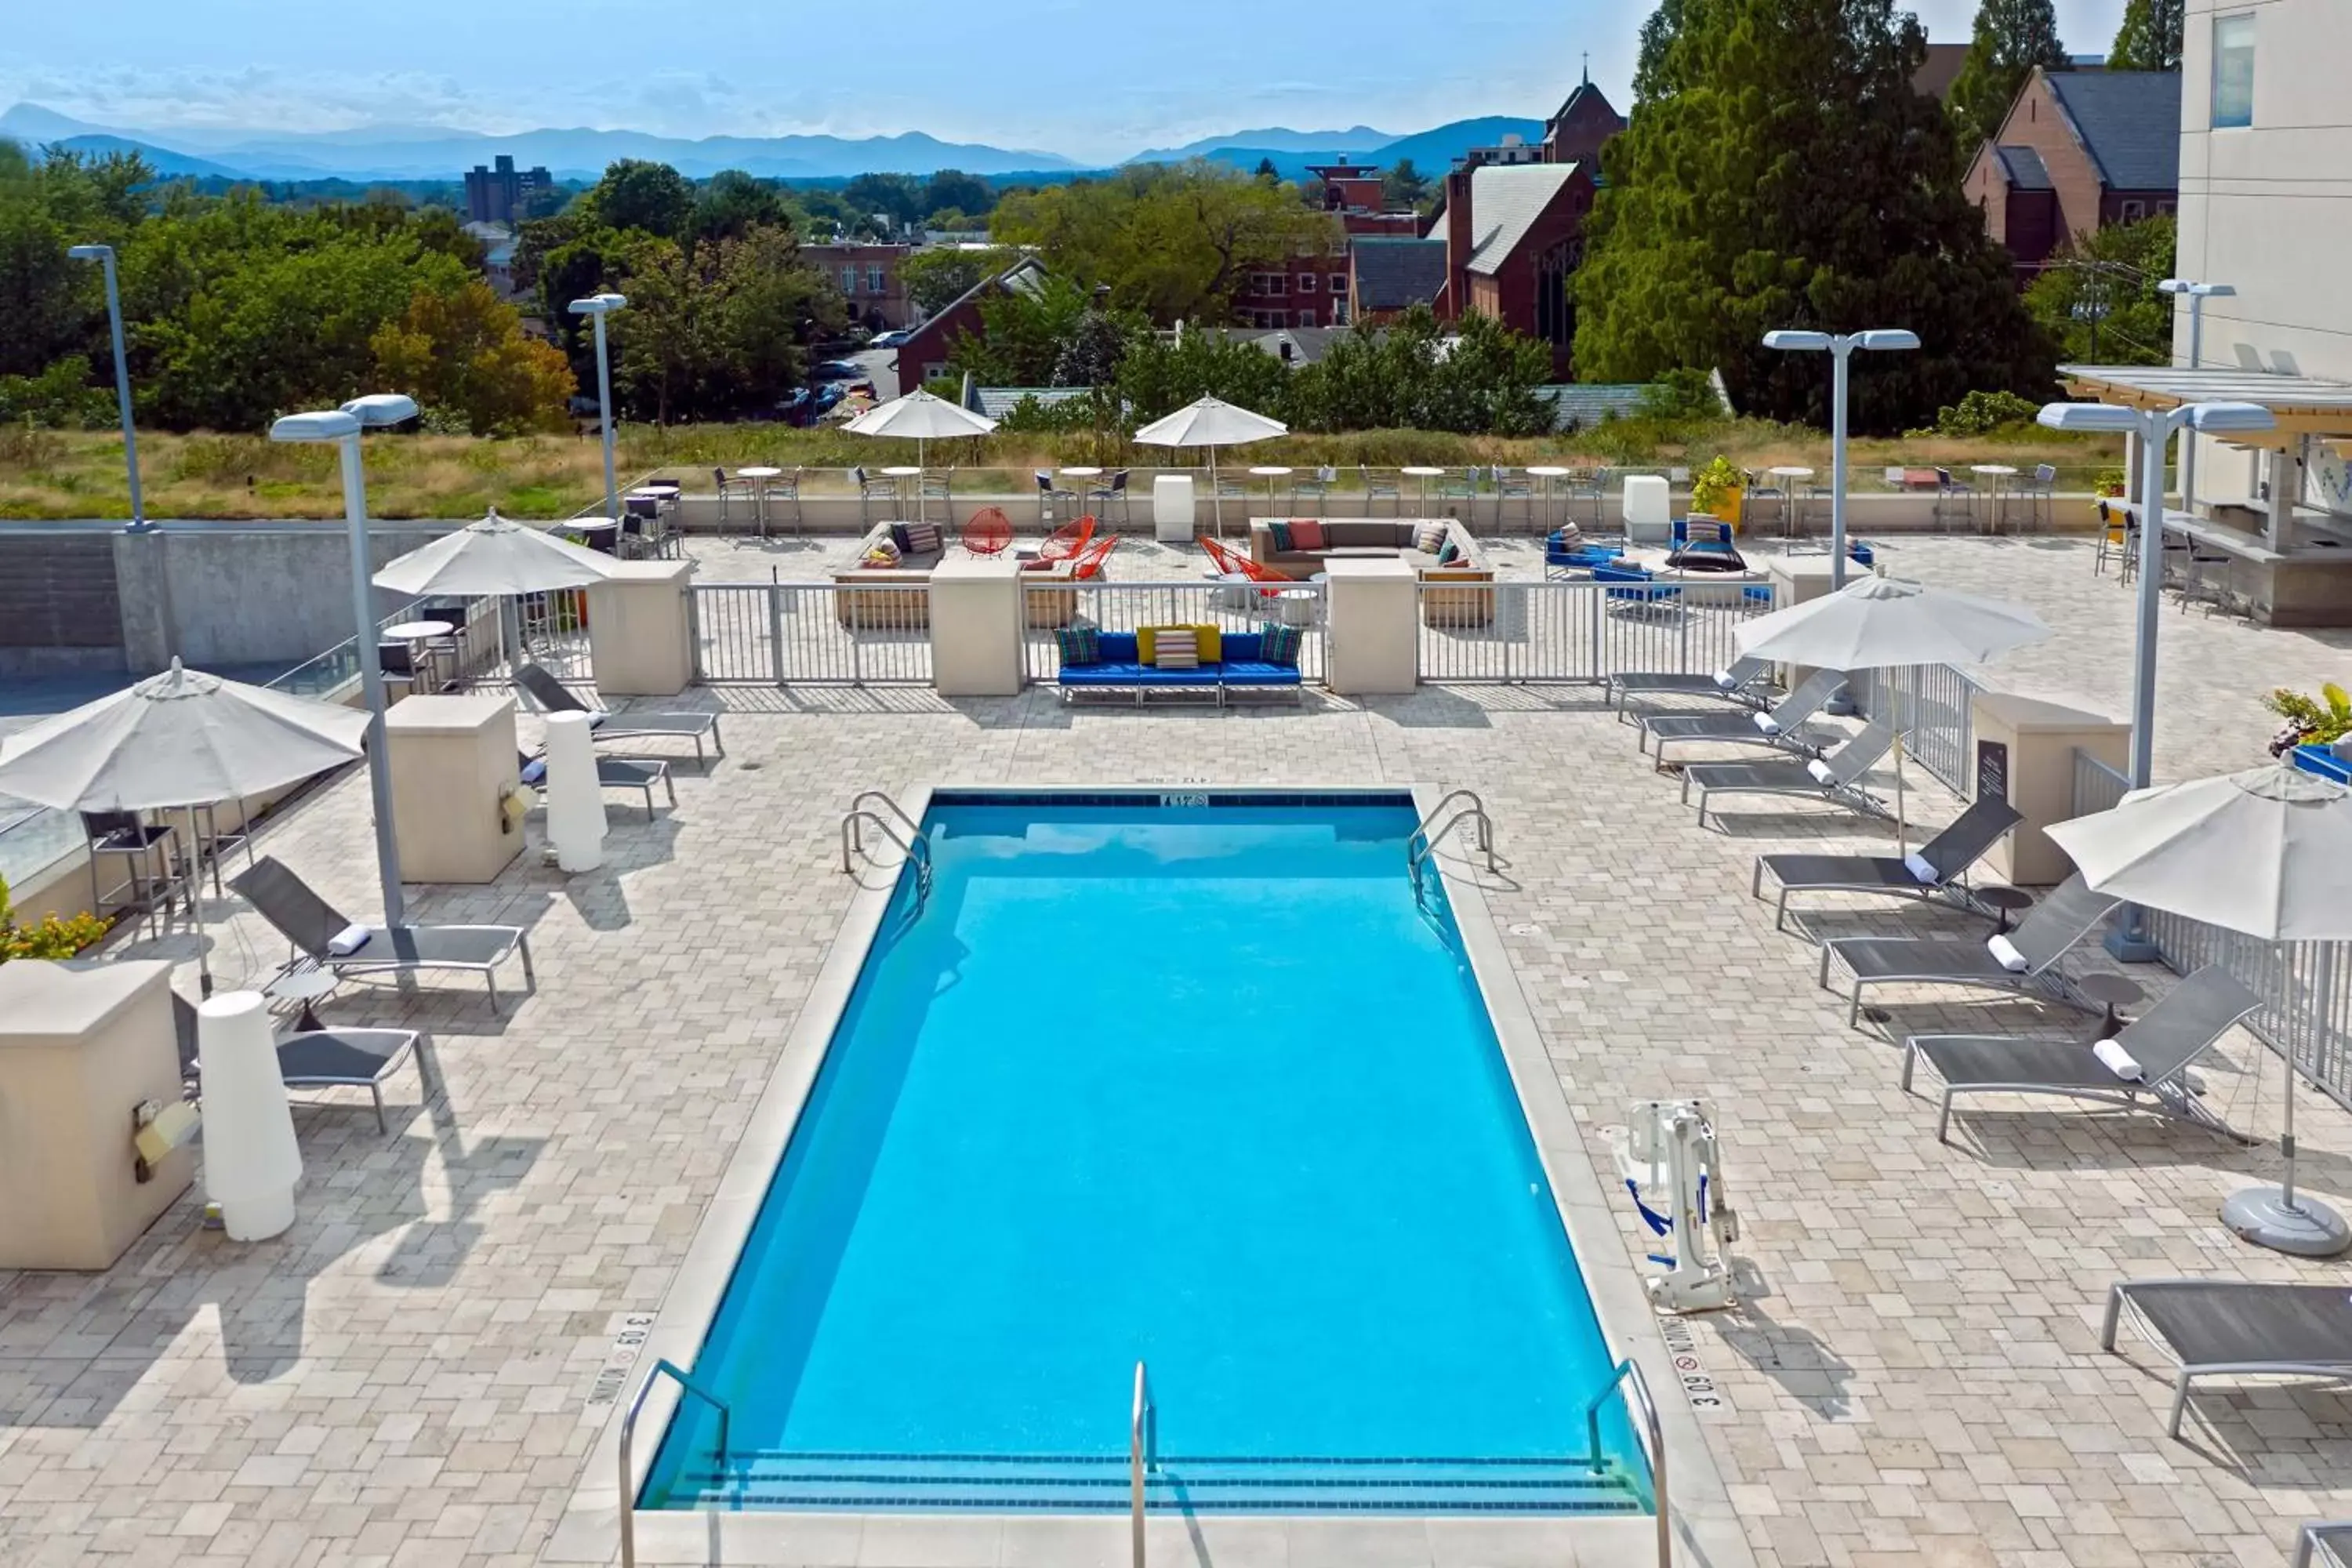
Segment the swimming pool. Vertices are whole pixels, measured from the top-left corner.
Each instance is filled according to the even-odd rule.
[[[695,1379],[730,1406],[725,1454],[705,1406],[681,1405],[640,1493],[640,1508],[1090,1510],[1124,1509],[1133,1368],[1147,1363],[1153,1405],[1151,1501],[1204,1511],[1642,1512],[1649,1504],[1642,1451],[1613,1400],[1594,1465],[1584,1413],[1612,1363],[1440,883],[1417,900],[1406,868],[1411,795],[1008,795],[940,792],[923,820],[936,870],[927,900],[903,875],[695,1362]]]

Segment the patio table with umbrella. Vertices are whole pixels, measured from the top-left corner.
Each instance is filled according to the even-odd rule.
[[[2089,887],[2095,890],[2274,943],[2320,942],[2315,995],[2325,999],[2334,988],[2334,943],[2352,940],[2352,902],[2344,896],[2352,880],[2352,789],[2278,764],[2183,784],[2132,791],[2113,809],[2052,826],[2046,834],[2070,856]],[[2284,1164],[2281,1185],[2242,1190],[2224,1202],[2221,1215],[2232,1232],[2255,1244],[2299,1256],[2330,1257],[2352,1246],[2352,1230],[2334,1209],[2295,1190],[2294,1063],[2292,1043],[2281,1048],[2287,1064],[2282,1149]],[[2282,962],[2281,1016],[2292,1015]]]
[[[588,587],[612,576],[610,558],[562,539],[548,531],[507,520],[493,510],[483,519],[400,556],[370,579],[377,588],[411,596],[502,597]],[[502,647],[506,639],[505,616],[501,613],[499,631]]]
[[[1205,397],[1138,430],[1132,439],[1139,444],[1176,447],[1197,447],[1207,448],[1215,534],[1222,541],[1222,499],[1216,489],[1216,449],[1221,447],[1244,445],[1289,434],[1285,424],[1213,397]]]
[[[1844,672],[1945,665],[1978,665],[2052,636],[2051,628],[2023,606],[1874,574],[1822,597],[1744,623],[1733,631],[1741,656]],[[1898,853],[1905,849],[1903,743],[1898,721],[1895,742]]]
[[[276,791],[362,757],[368,712],[184,669],[176,658],[169,670],[79,708],[53,716],[0,740],[0,792],[69,812],[186,811],[191,846],[195,845],[195,809]],[[188,900],[194,924],[201,987],[206,995],[213,988],[200,900],[193,887]]]
[[[924,521],[927,500],[920,480],[925,463],[925,447],[929,438],[950,439],[988,435],[994,430],[997,422],[919,389],[862,412],[845,426],[852,434],[916,440],[918,444],[917,486],[919,522]]]

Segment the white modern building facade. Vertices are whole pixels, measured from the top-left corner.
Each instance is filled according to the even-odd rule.
[[[2233,286],[2236,296],[2206,300],[2200,366],[2352,381],[2352,0],[2187,0],[2177,272],[2186,279]],[[2253,500],[2277,470],[2291,498],[2352,519],[2352,446],[2322,439],[2275,457],[2206,441],[2199,451],[2199,500]],[[2174,363],[2190,364],[2190,310],[2183,300],[2175,317]]]

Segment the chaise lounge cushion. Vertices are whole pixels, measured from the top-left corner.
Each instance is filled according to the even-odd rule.
[[[1143,661],[1138,644],[1138,634],[1100,633],[1100,663],[1074,667],[1065,664],[1057,679],[1066,688],[1124,688],[1170,686],[1210,689],[1220,685],[1259,687],[1298,686],[1304,683],[1297,665],[1266,662],[1258,634],[1223,634],[1219,640],[1223,659],[1191,669],[1162,668]]]

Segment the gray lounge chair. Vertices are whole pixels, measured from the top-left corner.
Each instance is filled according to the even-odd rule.
[[[1760,878],[1769,869],[1780,886],[1776,904],[1776,930],[1783,930],[1790,894],[1798,890],[1893,895],[1927,900],[1957,889],[1957,880],[2021,820],[2021,815],[2004,800],[1989,796],[1973,804],[1963,815],[1920,847],[1912,858],[1930,868],[1932,875],[1923,876],[1913,869],[1910,859],[1886,857],[1816,854],[1775,854],[1758,857],[1751,882],[1751,896],[1760,897]]]
[[[2260,997],[2217,964],[2196,972],[2112,1038],[2138,1064],[2143,1077],[2136,1080],[2118,1078],[2083,1040],[2003,1036],[1925,1035],[1907,1037],[1900,1087],[1910,1093],[1916,1067],[1924,1059],[1945,1082],[1937,1140],[1945,1142],[1955,1100],[1961,1094],[1988,1093],[2057,1096],[2156,1110],[2226,1132],[2229,1129],[2199,1104],[2184,1082],[2189,1066],[2233,1026],[2261,1005]]]
[[[693,740],[698,763],[705,762],[704,737],[720,756],[725,754],[719,732],[719,713],[681,711],[607,713],[588,705],[573,695],[542,667],[527,662],[515,669],[514,679],[544,712],[579,712],[588,714],[596,742],[654,737],[684,737]]]
[[[1654,739],[1657,767],[1664,769],[1665,745],[1672,741],[1759,746],[1805,756],[1818,755],[1825,748],[1801,728],[1815,717],[1844,683],[1843,676],[1835,671],[1817,670],[1780,702],[1762,713],[1654,714],[1644,718],[1636,746],[1646,751]]]
[[[337,974],[442,969],[467,970],[483,975],[494,1012],[499,1007],[495,969],[509,955],[520,955],[527,983],[536,985],[526,932],[520,927],[487,925],[404,925],[397,928],[359,927],[332,908],[297,875],[273,857],[264,857],[229,884],[291,943],[299,956],[286,968],[326,968]],[[358,945],[340,953],[334,950],[345,933],[365,934]]]
[[[661,760],[599,756],[595,758],[599,785],[605,789],[635,789],[642,794],[647,820],[655,818],[654,789],[658,785],[666,791],[670,807],[676,808],[675,787],[667,763]],[[544,784],[545,761],[519,753],[520,782],[536,788]]]
[[[1621,672],[1609,677],[1608,687],[1615,695],[1615,710],[1622,720],[1631,698],[1665,696],[1717,700],[1751,709],[1766,705],[1759,693],[1768,686],[1772,666],[1769,661],[1742,657],[1721,672],[1705,673],[1658,671]]]
[[[411,1058],[421,1035],[416,1031],[389,1028],[338,1028],[299,1031],[278,1039],[276,1046],[281,1078],[289,1089],[362,1087],[370,1091],[380,1132],[389,1134],[382,1088],[386,1078]],[[198,1017],[194,1006],[174,993],[173,1002],[184,1083],[196,1084],[199,1079]],[[420,1061],[417,1071],[422,1088],[423,1074]]]
[[[2311,1568],[2315,1550],[2325,1554],[2327,1563],[2340,1568],[2352,1568],[2352,1521],[2327,1521],[2306,1524],[2301,1529],[2293,1568]]]
[[[2006,939],[2023,961],[2024,968],[2013,970],[1995,956],[1987,942],[1970,939],[1839,938],[1823,942],[1818,981],[1826,989],[1832,958],[1843,961],[1854,975],[1848,1025],[1857,1024],[1864,986],[1891,983],[1953,985],[2022,993],[2049,987],[2048,976],[2064,952],[2100,922],[2119,900],[2088,889],[2078,874],[2035,906]]]
[[[2352,1292],[2342,1284],[2264,1284],[2196,1279],[2159,1279],[2119,1282],[2111,1288],[2101,1336],[2102,1348],[2114,1352],[2121,1309],[2128,1302],[2148,1335],[2165,1346],[2179,1363],[2167,1432],[2178,1439],[2192,1379],[2211,1376],[2308,1376],[2333,1379],[2352,1378]]]
[[[1683,771],[1682,799],[1687,804],[1694,785],[1699,790],[1698,821],[1705,827],[1710,795],[1728,793],[1790,795],[1818,799],[1856,811],[1884,813],[1879,802],[1859,787],[1859,781],[1888,753],[1895,739],[1890,726],[1874,721],[1853,734],[1827,757],[1801,761],[1705,763],[1686,764]]]

